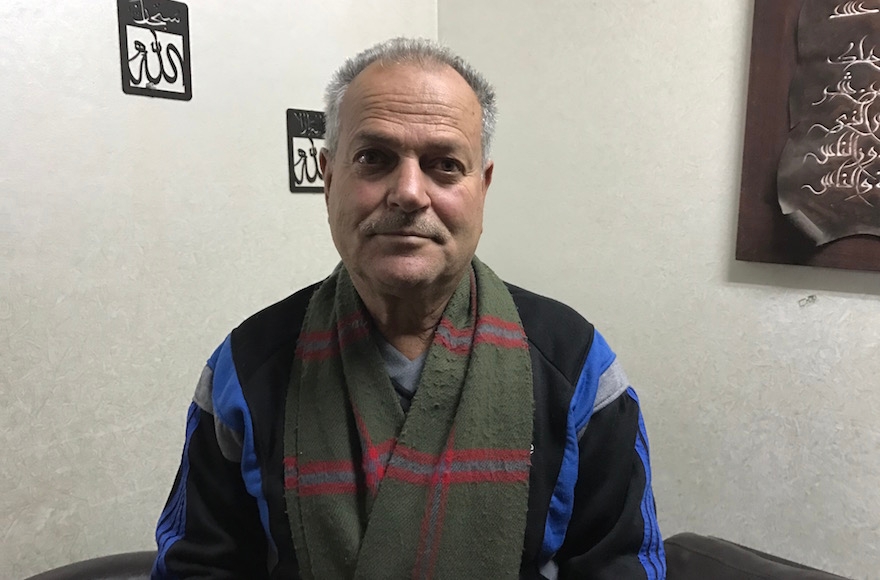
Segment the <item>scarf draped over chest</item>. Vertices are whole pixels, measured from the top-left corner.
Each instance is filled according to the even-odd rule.
[[[340,267],[317,289],[309,304],[295,354],[285,412],[284,455],[286,505],[301,575],[306,579],[469,578],[517,578],[519,570],[526,519],[533,420],[532,377],[528,343],[516,307],[504,283],[476,258],[454,293],[437,326],[409,413],[404,413],[372,336],[372,323],[344,267]]]

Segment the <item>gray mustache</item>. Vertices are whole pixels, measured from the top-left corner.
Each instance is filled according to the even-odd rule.
[[[391,234],[404,231],[441,241],[446,238],[446,230],[436,224],[424,218],[400,213],[389,213],[381,216],[371,221],[362,223],[359,228],[362,234],[368,235]]]

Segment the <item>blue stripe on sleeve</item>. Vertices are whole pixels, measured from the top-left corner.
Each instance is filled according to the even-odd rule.
[[[189,408],[187,416],[185,440],[180,470],[178,485],[161,515],[157,525],[156,538],[158,553],[152,572],[152,579],[162,579],[170,577],[165,560],[170,547],[184,536],[186,521],[186,490],[189,468],[189,447],[192,436],[199,423],[201,411],[196,404],[192,403]]]
[[[644,538],[638,556],[641,563],[646,572],[648,580],[664,580],[666,576],[666,558],[661,535],[656,517],[656,509],[652,489],[652,481],[649,454],[649,447],[646,429],[641,411],[639,411],[639,432],[636,438],[636,451],[642,462],[646,478],[644,491],[640,506],[644,524]],[[633,389],[629,388],[626,393],[638,404],[638,397]]]
[[[269,545],[270,551],[276,551],[276,546],[269,530],[269,521],[268,504],[263,490],[261,470],[255,450],[252,417],[244,397],[232,355],[230,335],[209,360],[209,365],[214,369],[213,388],[213,401],[215,418],[227,427],[243,435],[243,445],[241,463],[241,474],[248,493],[256,499],[260,517]]]
[[[594,331],[593,341],[570,403],[566,429],[566,442],[558,479],[550,502],[541,552],[541,562],[548,562],[562,546],[572,514],[574,499],[574,491],[578,476],[579,461],[578,434],[587,424],[592,413],[600,377],[611,365],[616,357],[604,339],[598,332]]]

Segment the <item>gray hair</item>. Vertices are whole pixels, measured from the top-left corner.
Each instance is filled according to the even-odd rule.
[[[462,76],[475,93],[481,106],[482,114],[482,131],[481,140],[483,165],[488,162],[491,143],[494,134],[497,112],[494,89],[488,81],[469,64],[446,47],[425,39],[414,39],[398,37],[376,45],[347,60],[334,74],[325,91],[325,106],[326,124],[325,145],[331,157],[335,155],[338,144],[340,124],[339,114],[342,101],[348,88],[355,78],[375,61],[385,64],[402,64],[407,63],[448,65]]]

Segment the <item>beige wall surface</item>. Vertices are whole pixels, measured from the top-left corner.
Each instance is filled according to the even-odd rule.
[[[247,315],[328,274],[338,259],[329,237],[322,195],[292,196],[288,191],[285,109],[320,109],[324,83],[344,58],[377,41],[403,34],[436,38],[436,0],[214,2],[189,0],[194,95],[190,103],[126,95],[121,91],[116,2],[85,0],[50,2],[3,0],[0,8],[0,374],[0,578],[19,578],[82,558],[153,547],[153,531],[179,463],[187,407],[204,362],[229,331]]]
[[[733,257],[746,97],[752,0],[641,0],[614,3],[606,0],[488,1],[442,0],[439,4],[439,37],[484,70],[497,85],[500,107],[495,176],[487,204],[486,229],[479,254],[508,280],[568,302],[594,322],[617,351],[642,399],[651,440],[659,518],[664,536],[686,530],[714,534],[855,578],[878,578],[880,557],[880,274],[739,263]]]

